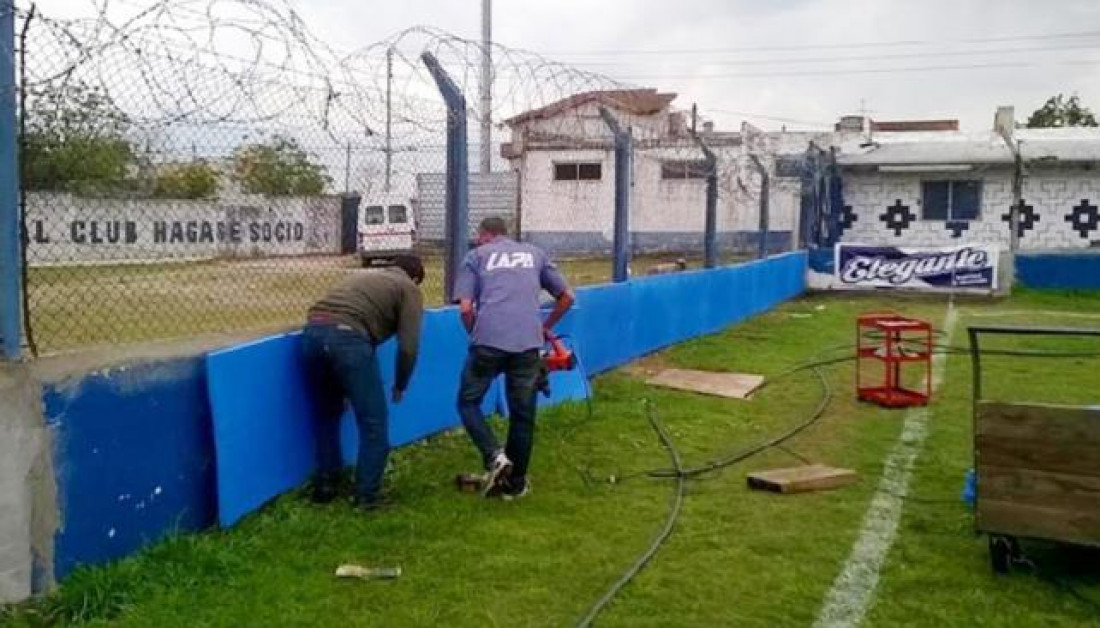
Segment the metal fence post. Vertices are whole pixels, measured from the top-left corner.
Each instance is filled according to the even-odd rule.
[[[751,153],[749,157],[761,176],[761,184],[759,214],[759,223],[760,239],[758,257],[762,259],[768,257],[769,216],[770,209],[769,204],[770,179],[767,169],[757,155]]]
[[[706,172],[706,198],[704,236],[704,268],[713,268],[717,266],[716,227],[717,213],[718,180],[717,171],[717,159],[715,154],[704,142],[701,137],[693,132],[692,136],[703,153]]]
[[[433,77],[448,108],[447,127],[447,158],[445,227],[444,294],[445,303],[452,303],[455,278],[467,252],[469,237],[468,214],[468,186],[469,182],[468,161],[467,116],[466,101],[462,92],[431,53],[425,52],[420,56]]]
[[[0,334],[2,358],[15,361],[21,357],[22,324],[21,291],[21,232],[19,210],[19,192],[17,136],[16,84],[15,79],[15,9],[13,0],[0,0]]]
[[[614,137],[615,173],[615,206],[613,240],[612,278],[614,282],[625,282],[629,277],[628,267],[629,261],[629,220],[632,161],[632,138],[629,130],[624,130],[611,112],[605,107],[601,106],[598,111]]]

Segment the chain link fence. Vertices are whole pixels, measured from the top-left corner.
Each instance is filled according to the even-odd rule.
[[[495,137],[478,137],[468,145],[470,164],[478,164],[483,145],[491,151],[490,171],[469,174],[470,232],[485,215],[505,215],[518,235],[551,251],[575,285],[610,280],[615,204],[612,139],[598,109],[612,109],[634,138],[629,232],[633,274],[703,263],[707,173],[700,143],[716,154],[718,258],[722,263],[757,254],[762,178],[751,167],[745,132],[718,132],[673,104],[674,95],[632,87],[519,50],[492,46],[492,111],[478,110],[482,45],[433,29],[415,28],[347,55],[312,34],[289,6],[274,0],[182,0],[89,2],[83,18],[54,18],[29,5],[17,7],[27,342],[35,353],[54,353],[80,347],[216,333],[284,329],[301,321],[306,309],[338,277],[401,252],[418,251],[429,272],[423,287],[427,304],[442,303],[448,109],[420,56],[430,51],[466,97],[471,130],[488,114]],[[763,166],[775,173],[774,157]]]

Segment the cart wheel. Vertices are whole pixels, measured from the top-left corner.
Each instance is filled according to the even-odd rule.
[[[1006,537],[998,536],[990,536],[989,541],[989,549],[992,568],[996,574],[1007,574],[1009,571],[1011,560],[1013,553],[1012,540]]]

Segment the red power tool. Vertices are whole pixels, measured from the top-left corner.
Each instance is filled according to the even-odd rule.
[[[545,333],[546,345],[541,353],[542,363],[541,371],[538,382],[538,390],[545,396],[549,397],[551,393],[549,382],[549,373],[559,371],[569,371],[575,369],[577,362],[576,357],[571,349],[557,336],[547,329]]]
[[[560,339],[548,330],[545,333],[548,348],[543,351],[543,359],[549,372],[572,370],[576,365],[576,358],[572,350],[567,347]]]

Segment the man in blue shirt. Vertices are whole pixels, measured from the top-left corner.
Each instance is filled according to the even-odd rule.
[[[527,472],[532,450],[538,379],[542,368],[540,353],[546,334],[574,303],[574,295],[545,252],[537,247],[508,238],[506,224],[501,218],[489,217],[480,223],[477,248],[467,255],[456,279],[455,292],[464,325],[470,333],[471,344],[461,379],[458,408],[467,432],[481,453],[487,472],[486,495],[512,499],[526,495],[529,489]],[[510,421],[506,447],[501,449],[481,410],[482,401],[493,379],[504,373]],[[544,289],[556,299],[555,307],[543,322],[540,309],[540,294]]]

